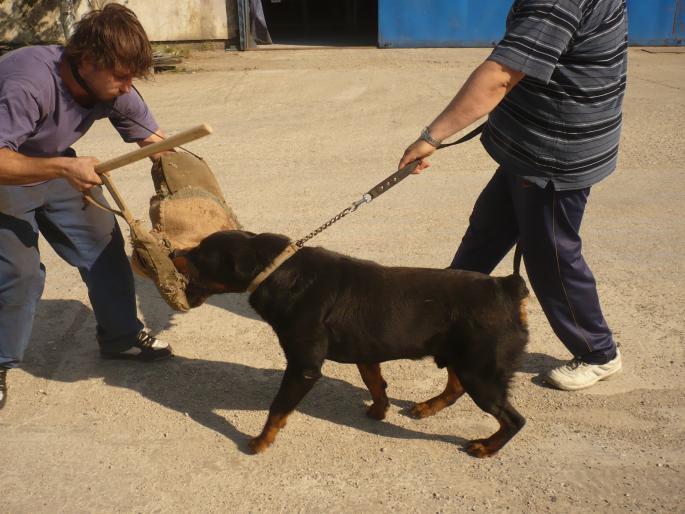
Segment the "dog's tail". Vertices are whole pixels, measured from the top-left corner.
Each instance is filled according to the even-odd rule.
[[[516,300],[521,300],[525,298],[529,295],[529,292],[525,282],[520,274],[520,267],[522,255],[522,251],[520,241],[516,244],[514,256],[513,271],[512,275],[502,278],[502,286],[509,295]]]
[[[527,316],[526,299],[529,295],[529,291],[524,280],[520,274],[520,268],[522,253],[521,245],[519,240],[516,245],[514,256],[513,274],[501,279],[502,288],[515,302],[516,315],[520,321],[522,327],[527,329]]]
[[[515,249],[513,265],[513,274],[520,277],[520,267],[522,255],[521,243],[519,239],[516,244]]]

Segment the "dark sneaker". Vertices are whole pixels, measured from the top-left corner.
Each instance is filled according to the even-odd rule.
[[[105,358],[110,359],[133,360],[146,361],[152,361],[167,358],[172,355],[172,350],[170,345],[152,336],[147,331],[143,330],[138,335],[136,341],[132,347],[125,351],[121,352],[117,352],[101,351],[101,355]]]
[[[0,410],[4,407],[7,397],[7,384],[6,380],[8,369],[6,368],[0,368]]]

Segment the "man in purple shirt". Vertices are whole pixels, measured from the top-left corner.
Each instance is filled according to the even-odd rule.
[[[84,203],[82,193],[88,191],[100,202],[104,202],[100,179],[94,168],[98,162],[94,157],[77,157],[71,145],[83,136],[97,119],[108,118],[124,140],[143,146],[159,141],[163,136],[147,107],[132,85],[132,78],[146,76],[152,64],[152,52],[145,32],[132,11],[118,4],[109,4],[101,10],[91,12],[84,17],[65,46],[36,46],[19,49],[0,58],[0,409],[4,406],[7,396],[6,371],[19,363],[29,342],[36,305],[43,291],[46,270],[40,261],[38,238],[40,232],[60,256],[78,269],[86,286],[97,323],[97,337],[103,357],[149,361],[171,356],[171,346],[151,336],[137,317],[133,276],[124,249],[123,237],[112,214]]]

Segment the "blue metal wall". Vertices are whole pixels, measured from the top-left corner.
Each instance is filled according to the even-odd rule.
[[[504,31],[506,14],[512,4],[512,0],[379,0],[379,47],[457,47],[492,46],[501,39]]]
[[[685,0],[627,0],[629,17],[629,43],[636,45],[647,46],[680,45],[685,44]]]
[[[379,20],[378,43],[380,47],[492,47],[503,35],[506,15],[514,0],[379,0]],[[627,0],[629,17],[629,43],[635,45],[685,45],[685,0]]]

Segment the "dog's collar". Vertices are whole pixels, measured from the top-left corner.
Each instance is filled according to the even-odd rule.
[[[259,286],[265,280],[286,261],[299,250],[299,248],[296,243],[291,243],[278,255],[275,258],[265,269],[256,276],[247,288],[246,292],[250,293],[254,292]]]

